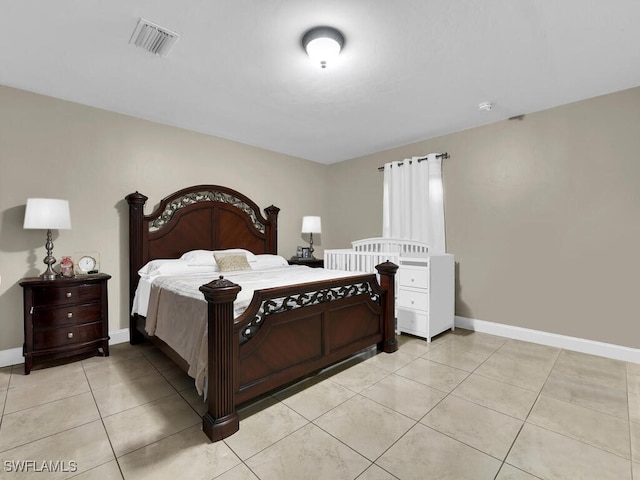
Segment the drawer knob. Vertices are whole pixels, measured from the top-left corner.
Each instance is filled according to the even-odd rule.
[[[411,278],[411,282],[414,282],[416,280],[413,278]]]
[[[414,304],[416,302],[413,300],[411,300],[411,304]]]
[[[67,318],[71,319],[73,317],[73,313],[71,312],[70,312],[67,314]]]
[[[73,337],[73,332],[69,332],[67,335],[68,339],[72,339]]]
[[[67,298],[69,298],[73,295],[72,294],[71,292],[67,292],[66,295]]]

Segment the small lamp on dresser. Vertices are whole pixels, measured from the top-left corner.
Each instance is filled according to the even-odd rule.
[[[313,233],[321,233],[321,217],[317,216],[303,216],[302,225],[302,233],[310,233],[310,258],[315,258],[313,255],[314,250],[313,245]]]
[[[57,262],[52,254],[53,250],[52,229],[71,229],[69,206],[68,200],[41,198],[29,198],[27,201],[23,229],[47,229],[47,234],[45,247],[47,251],[47,255],[43,261],[47,266],[47,270],[40,276],[43,280],[55,280],[56,274],[51,267]]]

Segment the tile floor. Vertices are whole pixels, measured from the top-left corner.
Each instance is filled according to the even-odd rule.
[[[188,378],[152,346],[113,345],[110,358],[96,357],[23,375],[23,365],[0,368],[0,478],[155,479],[285,480],[306,479],[348,479],[371,480],[400,479],[507,480],[548,479],[640,480],[640,365],[622,362],[458,329],[439,336],[432,342],[401,335],[399,351],[390,355],[369,350],[334,368],[242,408],[240,432],[221,442],[211,444],[199,428],[204,405]],[[40,474],[46,462],[64,461],[65,472]],[[15,472],[18,461],[35,460],[29,473]]]

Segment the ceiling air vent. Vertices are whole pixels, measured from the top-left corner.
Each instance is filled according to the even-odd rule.
[[[129,43],[137,46],[143,48],[153,54],[166,57],[175,43],[179,40],[180,35],[167,29],[142,18],[141,17],[131,38]]]

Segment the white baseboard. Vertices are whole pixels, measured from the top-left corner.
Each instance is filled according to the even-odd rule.
[[[568,336],[486,321],[464,317],[455,316],[455,326],[464,329],[520,340],[546,345],[629,362],[640,363],[640,349],[633,348]]]
[[[22,348],[20,347],[4,350],[0,350],[0,367],[4,367],[24,363]],[[112,345],[127,342],[129,341],[129,328],[110,332],[110,339],[109,344]]]

